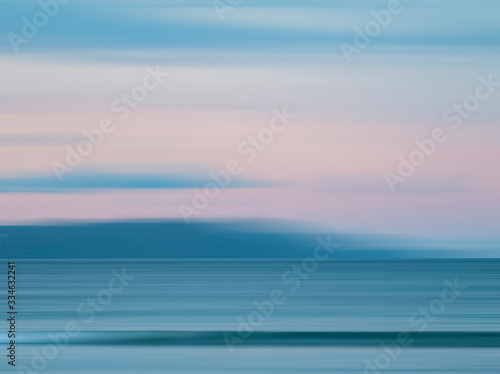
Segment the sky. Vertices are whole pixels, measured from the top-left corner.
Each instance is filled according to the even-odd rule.
[[[0,224],[85,220],[101,221],[152,218],[199,220],[232,219],[278,219],[314,222],[340,231],[436,238],[500,239],[498,227],[500,219],[500,147],[500,84],[500,3],[496,1],[400,1],[318,1],[247,0],[233,6],[227,1],[73,0],[67,1],[0,1]],[[419,149],[417,143],[430,147],[419,164],[407,170],[399,165]],[[90,151],[84,156],[67,156],[97,131]],[[231,176],[228,185],[203,191],[215,174]]]

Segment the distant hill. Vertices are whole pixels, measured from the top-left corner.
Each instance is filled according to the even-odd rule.
[[[364,258],[368,259],[401,258],[498,257],[499,252],[495,243],[466,244],[434,243],[404,238],[370,235],[350,235],[321,232],[319,229],[315,232],[305,225],[303,231],[299,223],[289,226],[275,225],[271,222],[257,224],[253,222],[211,222],[186,224],[179,221],[141,221],[135,222],[89,223],[58,225],[22,226],[1,226],[0,233],[4,234],[0,247],[0,258],[18,259],[139,258],[169,258],[173,259],[222,258],[247,259],[270,258],[305,258],[313,255],[317,237],[331,235],[332,240],[340,245],[331,258]]]

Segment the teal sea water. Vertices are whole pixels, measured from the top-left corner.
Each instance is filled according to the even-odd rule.
[[[15,372],[20,368],[47,373],[327,373],[498,373],[500,368],[500,260],[340,260],[323,262],[301,278],[292,271],[303,260],[17,260],[17,368],[8,367],[6,357],[1,369]],[[412,344],[397,345],[399,332],[408,332]],[[272,291],[280,295],[278,304],[272,303]],[[1,335],[2,346],[7,343],[6,334]],[[375,361],[383,366],[367,369]],[[391,348],[385,352],[382,343]],[[6,278],[6,265],[1,277]],[[383,354],[390,358],[388,366]]]

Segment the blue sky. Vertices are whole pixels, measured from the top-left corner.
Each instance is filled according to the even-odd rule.
[[[270,53],[279,48],[279,53],[311,53],[332,54],[332,45],[351,39],[353,28],[368,21],[371,17],[370,11],[379,11],[387,7],[387,1],[245,1],[231,11],[226,13],[222,25],[211,1],[85,1],[73,0],[61,6],[59,12],[46,27],[42,28],[34,41],[25,48],[27,53],[87,50],[168,49],[241,52]],[[480,50],[490,47],[498,47],[500,40],[500,26],[497,21],[500,4],[494,1],[409,1],[401,1],[403,10],[377,40],[374,44],[392,49],[405,46],[432,47],[473,47]],[[20,31],[23,17],[29,18],[40,9],[36,1],[3,1],[2,6],[2,29],[4,33]],[[3,36],[0,51],[7,54],[11,51],[10,42]]]
[[[178,204],[188,204],[193,198],[193,188],[201,188],[232,159],[240,162],[243,173],[200,214],[200,219],[261,218],[313,221],[344,231],[436,237],[498,238],[500,202],[499,146],[500,91],[494,93],[454,132],[442,114],[474,93],[481,76],[500,80],[500,3],[496,1],[401,1],[401,11],[348,62],[342,52],[341,43],[353,44],[356,33],[388,8],[389,1],[245,1],[220,19],[212,1],[70,1],[59,8],[49,22],[15,52],[9,41],[14,33],[22,35],[23,18],[30,19],[41,9],[37,1],[1,1],[0,6],[0,159],[9,160],[0,166],[0,202],[6,207],[0,222],[11,223],[64,219],[180,218]],[[429,137],[435,127],[445,128],[448,139],[393,193],[387,188],[384,173],[398,169],[399,157],[409,157],[417,141]],[[64,163],[67,150],[85,139],[83,132],[95,129],[103,118],[113,118],[116,129],[61,183],[53,172],[53,162]],[[123,122],[110,110],[112,102],[141,83],[149,67],[160,67],[171,74]],[[297,118],[249,163],[238,151],[239,144],[268,126],[276,109],[288,108]]]

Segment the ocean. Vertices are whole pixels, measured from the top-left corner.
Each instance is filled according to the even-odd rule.
[[[0,367],[12,371],[31,373],[265,373],[437,373],[500,373],[500,260],[336,260],[306,264],[301,259],[281,260],[103,260],[16,260],[16,367],[7,365],[8,356]],[[0,338],[2,345],[8,347],[9,341],[5,332]],[[7,280],[7,266],[3,266],[2,277]]]

